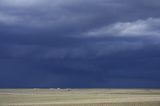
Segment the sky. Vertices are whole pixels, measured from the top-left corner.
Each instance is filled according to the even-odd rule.
[[[160,88],[160,19],[160,0],[0,0],[0,88],[77,88]]]

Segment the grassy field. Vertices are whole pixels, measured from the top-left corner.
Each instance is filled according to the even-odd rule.
[[[145,90],[139,89],[93,89],[0,89],[0,106],[160,106],[160,90],[156,90],[148,89]]]

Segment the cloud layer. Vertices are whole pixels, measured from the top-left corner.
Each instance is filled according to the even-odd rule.
[[[1,0],[0,3],[0,76],[0,87],[160,87],[159,68],[160,70],[159,63],[160,51],[159,47],[160,41],[160,13],[159,15],[160,3],[158,0],[133,0],[135,1],[127,0],[60,0]]]
[[[142,20],[137,20],[133,22],[119,22],[109,25],[105,27],[102,27],[102,28],[91,31],[88,32],[84,34],[84,36],[93,37],[98,37],[111,36],[109,35],[115,36],[124,37],[122,36],[133,37],[141,37],[141,36],[154,38],[155,37],[156,39],[159,38],[160,33],[159,29],[160,25],[159,26],[160,20],[159,18],[154,19],[152,18],[148,18],[150,19]]]

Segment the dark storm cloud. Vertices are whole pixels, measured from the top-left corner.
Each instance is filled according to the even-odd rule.
[[[157,0],[99,0],[46,0],[1,0],[0,3],[0,76],[0,87],[160,87],[159,79],[160,71],[159,62],[160,52],[159,45],[160,39],[159,35],[160,21],[160,16],[159,12],[160,6],[160,2]]]

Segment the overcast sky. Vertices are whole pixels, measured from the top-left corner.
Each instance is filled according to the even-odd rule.
[[[0,0],[0,87],[3,88],[32,87],[62,87],[87,88],[96,87],[137,88],[139,87],[144,88],[160,88],[160,0]]]

